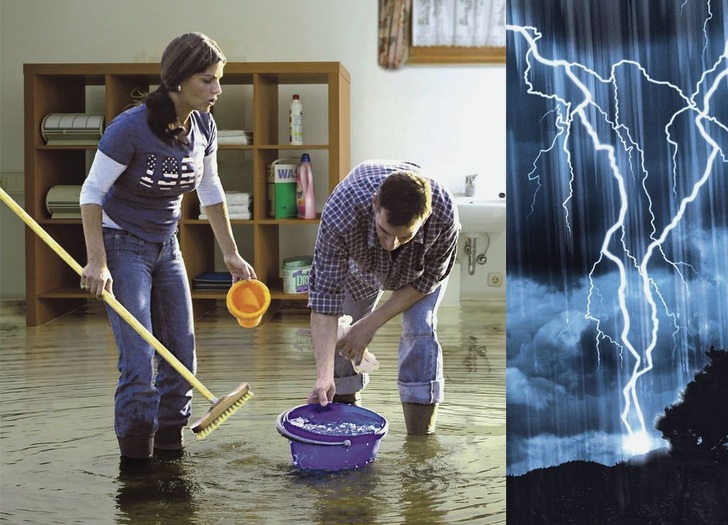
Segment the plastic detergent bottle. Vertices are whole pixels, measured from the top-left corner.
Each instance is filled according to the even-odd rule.
[[[299,94],[294,94],[292,97],[292,101],[289,110],[289,140],[292,145],[303,145],[303,108]]]
[[[298,166],[297,173],[297,188],[296,192],[297,212],[297,217],[303,219],[316,219],[316,207],[312,168],[309,154],[304,153]]]

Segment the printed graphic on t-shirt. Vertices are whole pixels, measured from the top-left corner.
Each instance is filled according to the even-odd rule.
[[[180,177],[180,186],[185,188],[189,186],[194,184],[195,180],[195,168],[194,159],[188,156],[183,159],[182,163],[182,167]]]
[[[196,175],[194,161],[193,157],[188,156],[182,159],[181,164],[173,157],[166,157],[161,164],[161,171],[156,178],[156,188],[167,192],[177,186],[183,189],[194,185]],[[147,159],[147,168],[145,173],[140,180],[140,184],[150,189],[154,188],[155,182],[155,169],[157,165],[157,157],[154,155],[149,155]]]

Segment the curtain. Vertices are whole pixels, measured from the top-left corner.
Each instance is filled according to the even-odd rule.
[[[409,51],[410,18],[411,0],[379,0],[378,61],[379,65],[386,69],[398,69],[406,62]]]
[[[505,47],[506,32],[505,27],[505,16],[506,0],[412,0],[413,4],[412,45],[417,46],[451,46],[478,47],[482,46]]]

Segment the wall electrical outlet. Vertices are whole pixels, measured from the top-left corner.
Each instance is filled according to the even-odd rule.
[[[503,277],[502,273],[498,272],[488,272],[488,286],[493,287],[498,287],[502,286],[503,281]]]

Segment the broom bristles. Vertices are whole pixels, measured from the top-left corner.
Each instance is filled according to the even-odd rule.
[[[217,400],[204,415],[195,424],[191,426],[191,430],[195,433],[198,439],[203,439],[212,432],[224,422],[250,399],[254,396],[250,390],[248,383],[244,383],[231,393]]]

